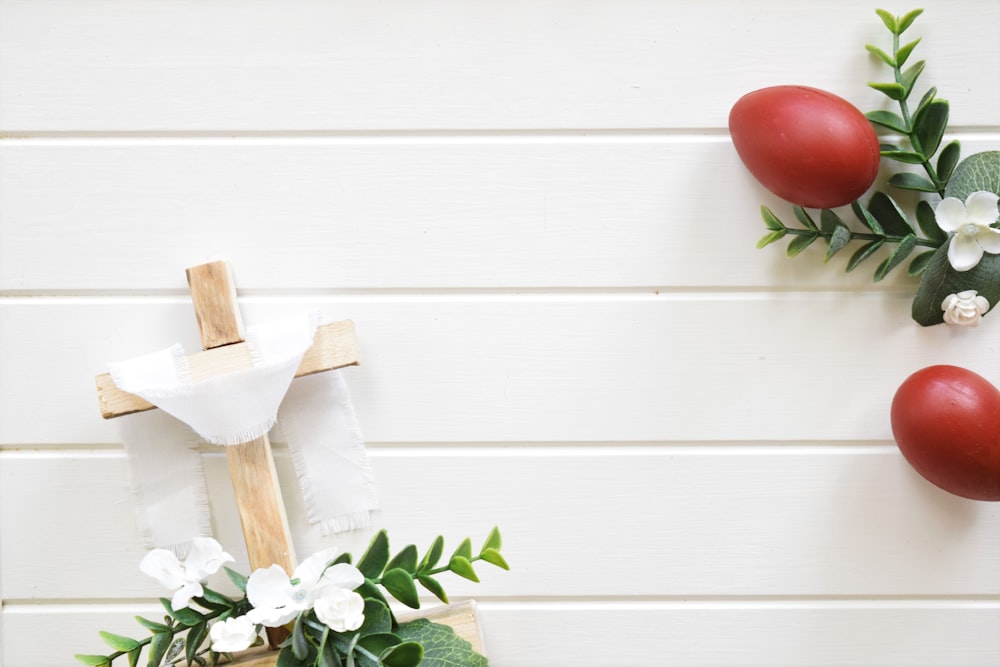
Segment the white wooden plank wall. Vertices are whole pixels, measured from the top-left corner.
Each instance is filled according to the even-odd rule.
[[[888,39],[869,2],[623,0],[231,1],[0,0],[0,625],[4,667],[67,666],[73,653],[101,651],[98,629],[135,633],[134,614],[154,611],[158,586],[136,570],[142,551],[116,431],[98,416],[92,378],[109,362],[180,342],[197,345],[182,269],[220,255],[233,261],[247,322],[313,307],[357,323],[364,365],[346,371],[371,452],[385,508],[378,518],[400,544],[444,534],[451,543],[501,525],[512,573],[484,570],[482,585],[454,583],[454,596],[479,598],[491,662],[498,667],[602,667],[610,665],[1000,665],[1000,505],[959,500],[927,484],[903,462],[891,439],[887,406],[906,375],[933,362],[963,365],[1000,384],[1000,317],[988,317],[978,330],[920,329],[908,319],[914,285],[900,275],[873,286],[869,266],[845,277],[840,258],[824,266],[813,251],[789,261],[779,249],[756,251],[760,203],[788,209],[749,179],[728,142],[725,116],[740,94],[769,84],[802,83],[832,90],[868,110],[882,103],[863,83],[885,75],[862,46]],[[952,103],[952,131],[968,152],[1000,146],[997,0],[929,0],[913,31],[931,83]],[[205,449],[217,535],[247,567],[227,478],[219,452]],[[298,552],[305,555],[329,543],[306,524],[285,450],[277,453]],[[336,539],[345,549],[362,550],[368,533]]]

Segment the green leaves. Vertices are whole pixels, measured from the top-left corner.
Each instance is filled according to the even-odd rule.
[[[933,205],[923,198],[917,199],[912,217],[890,194],[876,190],[866,205],[857,200],[850,205],[856,221],[845,221],[834,210],[821,210],[818,223],[798,205],[792,209],[800,226],[788,226],[764,205],[760,210],[767,232],[756,242],[759,249],[789,236],[786,253],[790,258],[804,253],[820,239],[826,243],[825,261],[856,243],[845,268],[849,273],[872,258],[879,260],[872,279],[877,282],[908,261],[907,274],[921,279],[913,306],[912,317],[923,326],[943,322],[942,302],[964,291],[969,293],[957,298],[961,305],[974,298],[973,290],[995,307],[1000,303],[1000,255],[985,253],[979,264],[969,271],[955,272],[947,258],[949,235],[938,226]],[[918,81],[927,67],[925,60],[910,61],[921,39],[917,38],[903,43],[900,37],[923,12],[918,8],[899,17],[879,8],[875,11],[892,36],[892,52],[871,44],[864,46],[871,55],[893,70],[891,80],[868,83],[898,105],[898,110],[878,109],[864,114],[878,131],[892,133],[879,141],[882,158],[909,166],[887,176],[890,188],[943,198],[952,197],[963,200],[976,191],[989,191],[1000,195],[1000,151],[986,151],[961,160],[960,142],[946,140],[950,115],[950,103],[937,97],[937,88],[931,86],[912,104]],[[484,561],[494,557],[485,553]]]
[[[906,236],[900,241],[895,249],[877,268],[873,278],[875,282],[881,281],[890,271],[904,261],[916,247],[917,243],[917,239],[915,235],[911,233]]]
[[[449,562],[449,570],[458,575],[474,582],[479,582],[479,579],[472,566],[470,560],[462,556],[453,556]]]
[[[937,172],[940,182],[947,183],[949,182],[959,161],[961,151],[959,142],[956,140],[949,143],[941,152],[938,159]]]
[[[956,167],[954,174],[945,190],[945,196],[954,197],[964,201],[971,193],[978,191],[987,191],[1000,194],[1000,151],[993,150],[975,154],[967,158]]]
[[[943,244],[947,241],[948,236],[937,223],[935,214],[930,204],[926,201],[921,201],[917,203],[916,211],[916,215],[919,227],[922,233],[936,245],[939,246]]]
[[[379,657],[379,665],[383,665],[386,667],[415,667],[422,662],[424,655],[424,650],[421,644],[414,642],[403,642],[384,651]]]
[[[872,216],[879,221],[886,234],[903,236],[911,233],[913,229],[907,219],[906,215],[895,201],[885,193],[878,191],[872,195],[868,205],[868,209]]]
[[[248,579],[247,577],[225,566],[222,566],[229,578],[242,594],[246,594],[246,587]]]
[[[453,629],[448,626],[431,622],[425,619],[420,619],[402,625],[397,634],[402,640],[416,642],[423,646],[424,654],[420,667],[453,667],[459,665],[463,667],[488,667],[487,659],[475,651],[469,642],[456,635]]]
[[[419,596],[414,580],[414,575],[408,571],[401,568],[395,568],[387,571],[383,576],[381,583],[392,596],[407,606],[414,608],[420,608]]]
[[[1000,255],[992,254],[985,254],[979,264],[971,270],[963,272],[955,271],[947,260],[947,243],[936,250],[928,261],[911,310],[912,318],[921,325],[928,326],[942,323],[944,313],[940,305],[948,295],[975,288],[990,304],[1000,303]]]
[[[939,147],[949,120],[949,104],[946,100],[936,99],[920,108],[914,119],[913,137],[915,146],[921,154],[928,158],[936,153]]]
[[[847,272],[851,272],[885,246],[895,246],[879,265],[872,278],[877,283],[901,263],[919,246],[938,247],[946,238],[934,222],[932,210],[927,221],[928,208],[917,208],[923,217],[918,221],[927,238],[920,238],[898,203],[885,193],[876,191],[866,207],[858,201],[852,203],[851,208],[856,218],[868,232],[855,231],[833,210],[825,209],[820,212],[819,226],[802,207],[794,207],[793,212],[803,228],[789,228],[765,206],[761,210],[765,225],[770,231],[757,245],[762,247],[785,235],[793,235],[787,249],[788,256],[796,256],[819,238],[825,239],[827,246],[824,261],[828,261],[854,241],[863,241],[862,245],[851,255],[846,267]],[[933,229],[923,229],[927,224],[933,224]]]
[[[371,542],[367,550],[358,563],[357,567],[366,578],[375,579],[379,577],[388,563],[389,559],[389,544],[387,532],[383,530],[377,533]]]
[[[107,632],[101,631],[98,633],[104,641],[115,651],[128,652],[133,650],[139,647],[139,642],[136,640]]]
[[[428,549],[420,563],[418,569],[421,571],[426,571],[436,566],[443,554],[444,540],[442,536],[437,536]]]
[[[166,660],[183,659],[190,665],[214,664],[219,656],[203,648],[209,636],[209,622],[244,613],[250,606],[245,600],[235,600],[205,587],[202,596],[193,600],[206,611],[202,612],[190,607],[174,611],[169,600],[161,597],[160,601],[167,613],[162,622],[150,620],[141,616],[135,616],[136,622],[152,634],[142,640],[103,631],[98,634],[114,652],[106,656],[82,655],[76,657],[79,661],[89,665],[111,666],[118,658],[126,657],[129,667],[139,666],[142,653],[146,654],[146,666],[157,667]],[[230,577],[238,586],[241,581],[245,587],[246,578],[232,571]],[[208,652],[210,660],[206,663],[202,655]]]
[[[418,583],[429,592],[443,602],[448,602],[447,592],[435,575],[450,572],[471,581],[478,582],[479,578],[473,565],[477,561],[483,561],[509,571],[509,566],[501,554],[502,538],[498,528],[493,527],[478,554],[474,554],[471,538],[462,539],[444,566],[438,565],[444,554],[444,537],[437,536],[418,562],[418,549],[413,545],[408,545],[390,558],[391,552],[387,534],[383,530],[375,536],[358,566],[366,578],[366,585],[360,589],[365,597],[374,596],[378,591],[372,587],[379,585],[391,596],[410,608],[420,608]]]
[[[832,210],[824,209],[821,213],[821,225],[824,232],[829,232],[827,252],[824,259],[825,263],[847,245],[852,239],[852,234],[850,230],[844,223],[840,217],[835,214]]]
[[[949,117],[949,103],[936,97],[936,88],[930,87],[921,98],[915,110],[911,111],[909,101],[917,81],[925,69],[927,62],[920,60],[903,69],[919,42],[919,38],[899,47],[899,35],[908,28],[923,11],[915,10],[898,18],[881,9],[876,12],[893,35],[893,53],[889,54],[872,45],[865,45],[867,49],[893,70],[893,81],[868,83],[870,87],[879,91],[898,104],[900,113],[883,110],[870,111],[865,116],[875,125],[902,135],[909,147],[893,144],[884,145],[881,151],[882,157],[905,164],[920,165],[926,173],[926,177],[907,172],[891,175],[889,184],[900,189],[942,194],[957,160],[958,143],[949,144],[948,154],[939,157],[937,169],[932,165],[932,159],[940,147],[945,134]]]
[[[304,610],[294,619],[290,635],[282,645],[276,659],[278,667],[443,667],[454,664],[485,665],[485,659],[451,631],[423,630],[421,624],[408,630],[409,624],[398,625],[382,592],[412,608],[421,606],[417,583],[446,603],[447,595],[436,575],[447,572],[478,581],[473,562],[483,561],[503,569],[510,569],[501,553],[502,539],[498,528],[492,528],[478,553],[474,553],[471,538],[463,539],[445,563],[445,542],[442,536],[435,537],[421,559],[417,546],[410,544],[393,553],[386,531],[376,533],[357,566],[366,579],[355,591],[364,600],[364,618],[359,629],[339,632],[321,622],[313,609]],[[175,610],[168,598],[159,599],[166,613],[162,621],[136,616],[136,622],[151,634],[142,640],[104,631],[98,634],[113,651],[107,655],[77,654],[75,660],[91,667],[112,667],[116,660],[124,657],[130,667],[138,667],[144,652],[146,667],[159,667],[164,664],[180,664],[213,667],[228,656],[211,650],[208,644],[211,622],[244,616],[251,608],[249,600],[233,598],[203,586],[202,595],[193,598],[191,606]],[[245,594],[248,578],[227,568],[226,573],[235,586]],[[427,660],[421,636],[427,636],[435,645],[438,657]],[[352,562],[351,554],[341,554],[329,564]],[[457,656],[458,663],[445,662]]]
[[[890,66],[895,67],[902,67],[909,57],[912,52],[922,39],[919,38],[897,49],[896,54],[894,59],[894,63],[890,63]]]
[[[105,656],[93,655],[78,654],[73,657],[82,664],[94,667],[109,667],[111,663],[108,657]]]
[[[904,120],[901,116],[893,112],[885,110],[876,110],[865,114],[866,118],[873,123],[902,134],[908,134],[911,130],[910,124]]]
[[[890,13],[883,9],[875,9],[877,15],[881,18],[887,29],[895,35],[900,35],[908,28],[919,15],[923,13],[923,9],[917,9],[907,13],[901,17],[895,17]]]

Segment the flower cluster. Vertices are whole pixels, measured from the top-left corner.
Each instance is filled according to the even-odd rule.
[[[247,578],[223,565],[234,560],[213,538],[193,538],[189,553],[183,560],[167,549],[153,549],[141,560],[140,571],[155,578],[172,596],[160,599],[167,613],[162,623],[140,617],[136,620],[152,633],[143,641],[102,631],[100,635],[114,651],[111,655],[76,655],[77,660],[93,667],[110,667],[116,658],[127,657],[130,665],[137,665],[141,652],[148,650],[148,664],[157,667],[185,660],[187,665],[218,665],[235,653],[263,643],[261,632],[267,627],[270,641],[288,635],[279,647],[278,664],[290,667],[351,664],[379,667],[443,667],[454,664],[487,667],[486,660],[450,629],[424,620],[399,623],[390,609],[385,593],[409,607],[420,608],[416,581],[444,603],[449,600],[436,575],[448,571],[470,580],[479,581],[472,564],[480,560],[509,570],[500,552],[501,534],[494,527],[477,555],[473,553],[470,539],[465,539],[442,566],[444,538],[436,538],[421,560],[415,545],[408,545],[391,558],[387,533],[379,532],[355,567],[350,555],[328,548],[305,559],[290,576],[278,565],[257,569]],[[208,588],[204,581],[222,569],[245,597],[236,599]]]
[[[313,610],[318,620],[334,631],[342,633],[359,629],[364,621],[365,600],[355,591],[364,584],[365,578],[357,568],[345,562],[332,564],[339,552],[332,548],[310,556],[297,567],[291,578],[279,564],[254,571],[247,580],[245,590],[250,609],[245,614],[221,619],[210,629],[211,649],[219,654],[245,650],[257,641],[261,627],[272,628],[282,627],[303,613]],[[202,580],[217,572],[223,564],[234,560],[213,538],[195,537],[187,557],[182,563],[173,552],[165,549],[153,549],[140,562],[140,571],[157,579],[166,589],[174,591],[170,604],[173,611],[188,608],[192,599],[204,595]]]
[[[355,566],[345,563],[330,564],[338,554],[332,549],[312,555],[296,568],[293,577],[289,578],[288,574],[278,565],[256,570],[249,578],[246,589],[247,597],[253,608],[247,615],[250,621],[268,627],[281,627],[304,612],[314,608],[320,620],[334,631],[343,632],[359,629],[364,619],[364,599],[354,591],[364,583],[364,577]]]
[[[907,169],[887,175],[888,187],[920,194],[912,213],[891,195],[877,189],[866,203],[857,200],[849,204],[858,224],[849,224],[833,209],[822,209],[818,224],[801,205],[792,209],[801,227],[788,227],[765,206],[760,209],[768,232],[757,244],[761,248],[789,235],[787,254],[794,257],[819,238],[827,242],[825,261],[854,242],[861,243],[847,262],[846,271],[852,271],[865,261],[889,249],[873,274],[876,282],[909,259],[908,273],[920,281],[910,314],[923,327],[941,323],[973,327],[1000,302],[1000,225],[997,206],[1000,193],[1000,150],[983,151],[962,159],[960,142],[945,140],[950,111],[949,102],[938,97],[936,87],[930,87],[914,104],[916,83],[925,68],[925,61],[909,62],[920,39],[904,43],[900,39],[922,13],[920,8],[897,17],[882,9],[875,11],[892,35],[891,52],[869,44],[866,50],[892,69],[892,81],[867,84],[898,105],[898,112],[880,108],[864,115],[877,129],[888,131],[879,147],[883,161],[902,163]],[[930,203],[940,197],[936,207]]]
[[[962,273],[972,270],[980,264],[985,254],[1000,254],[1000,229],[992,226],[1000,219],[998,208],[999,195],[988,191],[977,191],[970,194],[964,202],[955,197],[945,197],[935,209],[935,218],[941,229],[951,235],[947,250],[948,260],[954,271]],[[955,325],[968,326],[977,326],[981,318],[990,308],[990,302],[975,290],[971,289],[947,295],[941,304],[944,322]]]
[[[186,559],[182,563],[173,551],[162,549],[155,549],[146,554],[140,563],[140,571],[156,579],[164,587],[174,592],[170,605],[175,609],[188,608],[192,599],[204,595],[204,589],[201,582],[218,571],[223,564],[234,560],[232,556],[224,551],[219,543],[212,538],[202,537],[195,537],[192,541],[190,550]]]

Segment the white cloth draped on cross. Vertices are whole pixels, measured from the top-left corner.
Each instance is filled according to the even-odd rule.
[[[161,409],[120,417],[120,434],[128,455],[133,488],[138,502],[140,526],[150,546],[182,550],[193,535],[211,535],[206,486],[198,440],[228,447],[263,436],[276,426],[276,439],[287,441],[299,480],[310,524],[319,524],[324,534],[365,527],[378,506],[375,484],[344,377],[336,370],[293,379],[320,321],[316,311],[247,328],[246,339],[253,363],[250,367],[193,382],[185,353],[180,345],[108,366],[115,385]]]

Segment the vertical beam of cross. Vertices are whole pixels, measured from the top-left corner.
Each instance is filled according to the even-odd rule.
[[[277,563],[291,576],[296,565],[294,549],[278,481],[269,439],[266,434],[252,441],[225,447],[227,460],[251,569],[265,568]],[[228,263],[216,261],[187,269],[187,277],[204,351],[187,357],[192,382],[252,366],[253,360],[244,338],[244,328],[238,306],[234,281]],[[355,334],[352,321],[341,321],[322,325],[317,329],[312,346],[306,352],[296,372],[297,377],[358,364]],[[96,382],[102,416],[107,419],[156,408],[152,404],[117,387],[108,373],[97,375]],[[284,628],[268,629],[269,643],[273,649],[288,635]],[[248,665],[273,665],[273,659],[251,660]]]
[[[251,569],[265,568],[278,563],[290,576],[296,565],[294,551],[268,436],[266,435],[246,443],[224,447],[234,490]],[[244,342],[244,329],[236,298],[235,285],[228,266],[225,262],[213,262],[187,269],[187,277],[199,327],[203,349],[209,350]]]

